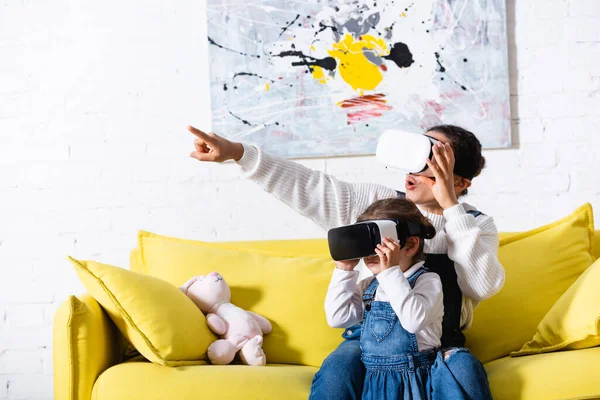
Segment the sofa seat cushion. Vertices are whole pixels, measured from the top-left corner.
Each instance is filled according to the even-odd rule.
[[[222,366],[208,365],[177,367],[166,367],[146,362],[128,362],[111,367],[98,378],[94,387],[92,400],[153,400],[176,399],[180,400],[225,399],[300,399],[304,400],[308,398],[312,379],[317,370],[315,367],[275,364],[269,364],[264,367],[252,367],[241,365],[232,365]]]
[[[494,400],[527,400],[550,399],[585,399],[600,398],[600,369],[598,365],[600,358],[600,347],[586,349],[557,352],[515,358],[511,357],[505,357],[485,364]]]

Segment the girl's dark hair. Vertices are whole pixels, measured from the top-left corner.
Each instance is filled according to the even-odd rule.
[[[454,173],[464,178],[471,180],[480,174],[485,165],[485,159],[482,154],[482,147],[480,142],[472,132],[460,127],[452,125],[439,125],[428,129],[428,133],[434,131],[444,134],[449,140],[455,155],[455,160]],[[467,193],[466,189],[463,194]]]
[[[424,232],[424,234],[420,241],[419,248],[414,257],[415,261],[423,261],[425,257],[423,250],[424,243],[423,239],[431,239],[435,236],[436,231],[430,220],[422,214],[414,203],[408,200],[399,198],[392,198],[377,201],[372,204],[358,217],[358,221],[385,219],[396,219],[405,222],[415,222],[419,224]]]

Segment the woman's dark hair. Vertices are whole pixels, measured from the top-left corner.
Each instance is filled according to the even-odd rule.
[[[454,174],[470,180],[479,175],[485,166],[485,159],[482,154],[482,147],[480,142],[472,132],[460,127],[452,125],[439,125],[428,129],[427,133],[434,131],[444,134],[449,140],[455,155],[455,159]],[[461,194],[468,194],[466,190]]]
[[[424,243],[423,238],[427,239],[435,237],[436,231],[429,219],[422,214],[414,203],[408,200],[399,198],[391,198],[377,201],[372,204],[358,217],[358,221],[385,219],[396,219],[405,222],[415,222],[419,224],[424,233],[423,237],[420,240],[419,248],[413,259],[419,261],[423,261],[425,257],[423,250]]]

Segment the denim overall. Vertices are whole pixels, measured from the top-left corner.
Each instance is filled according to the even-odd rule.
[[[431,368],[436,358],[436,350],[419,352],[416,335],[405,330],[389,302],[374,301],[376,291],[379,284],[375,276],[364,293],[363,300],[365,307],[365,312],[360,341],[362,353],[362,360],[366,370],[362,399],[410,399],[421,400],[430,399],[431,387],[430,377],[431,373]],[[420,275],[428,271],[422,267],[407,279],[412,288]]]

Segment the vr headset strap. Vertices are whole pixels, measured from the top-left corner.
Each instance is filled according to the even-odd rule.
[[[406,221],[408,222],[398,223],[396,227],[399,240],[402,249],[406,243],[406,239],[411,236],[423,237],[423,235],[420,224],[416,222],[412,221]]]

